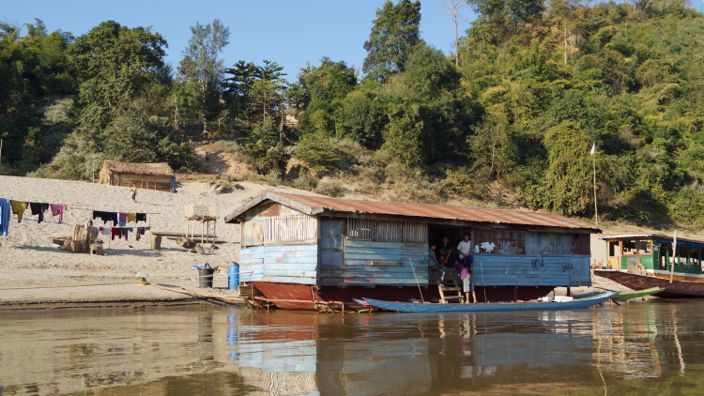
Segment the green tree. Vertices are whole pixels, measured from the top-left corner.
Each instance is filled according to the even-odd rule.
[[[257,115],[256,119],[261,119],[263,123],[266,118],[278,119],[282,110],[285,97],[285,92],[287,85],[283,68],[276,61],[264,60],[263,65],[257,68],[256,80],[253,83],[250,90],[250,99],[252,110]]]
[[[231,68],[226,69],[225,73],[230,76],[225,79],[225,90],[229,103],[233,110],[233,116],[238,117],[247,118],[247,114],[249,110],[250,100],[250,96],[253,86],[259,75],[259,68],[252,62],[247,62],[240,60]]]
[[[401,0],[395,5],[389,0],[387,0],[377,12],[370,34],[369,40],[364,43],[364,49],[368,52],[363,65],[363,70],[371,78],[381,81],[385,81],[393,74],[404,70],[404,66],[414,47],[421,41],[419,31],[421,16],[421,1]]]
[[[261,174],[267,174],[279,172],[285,160],[284,147],[280,139],[279,130],[272,118],[267,118],[254,128],[251,135],[242,147],[242,153],[250,164]]]
[[[70,35],[59,31],[48,33],[45,26],[39,19],[32,24],[25,24],[26,34],[21,36],[21,29],[7,24],[0,25],[0,87],[0,136],[3,136],[3,162],[24,169],[30,169],[42,162],[48,161],[58,149],[56,143],[60,143],[65,135],[66,125],[70,128],[71,120],[62,120],[60,124],[44,118],[44,113],[55,104],[76,93],[77,88],[76,79],[72,76],[67,49],[73,39]]]
[[[303,101],[305,110],[301,118],[301,129],[305,132],[311,132],[320,131],[332,136],[335,130],[335,117],[341,102],[349,92],[353,90],[357,83],[355,71],[347,66],[345,62],[335,62],[327,58],[322,58],[320,66],[310,66],[302,70],[299,76],[299,82],[304,92]]]
[[[382,137],[382,132],[386,126],[388,119],[384,106],[380,102],[378,98],[371,94],[360,90],[356,90],[349,93],[342,101],[337,117],[336,128],[338,137],[349,137],[358,142],[367,148],[376,149],[381,145]]]
[[[412,171],[417,171],[421,169],[424,162],[423,139],[423,130],[424,126],[419,105],[410,103],[393,104],[389,110],[389,122],[384,133],[384,142],[381,148],[383,155],[389,160],[397,163]]]
[[[192,35],[184,52],[184,56],[179,65],[178,72],[180,82],[185,85],[186,91],[195,98],[191,103],[195,108],[194,110],[202,124],[204,135],[208,133],[208,122],[218,118],[222,110],[221,101],[221,95],[224,76],[224,66],[222,60],[218,58],[221,51],[229,44],[230,29],[216,18],[212,23],[203,25],[199,23],[191,27]]]

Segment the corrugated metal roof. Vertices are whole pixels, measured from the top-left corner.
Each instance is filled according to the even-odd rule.
[[[670,241],[674,239],[673,235],[668,235],[660,233],[626,233],[622,234],[606,234],[598,235],[598,238],[604,240],[641,240],[654,239]],[[686,242],[698,244],[704,244],[704,240],[700,240],[681,236],[678,236],[678,242]]]
[[[470,222],[548,227],[591,230],[598,231],[596,227],[589,224],[551,213],[517,210],[474,208],[442,204],[422,204],[358,200],[286,193],[273,193],[269,192],[259,197],[249,204],[227,217],[225,221],[231,221],[246,211],[265,200],[270,200],[286,205],[287,203],[295,205],[294,210],[304,208],[308,214],[318,214],[324,212],[355,213],[425,218],[430,219],[456,220]]]

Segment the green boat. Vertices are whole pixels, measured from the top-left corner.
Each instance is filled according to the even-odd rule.
[[[620,293],[611,299],[619,301],[624,301],[640,297],[650,296],[661,292],[665,290],[665,289],[658,287],[651,288],[640,290],[632,292]]]

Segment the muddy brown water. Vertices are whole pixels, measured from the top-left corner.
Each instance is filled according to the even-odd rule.
[[[704,301],[651,301],[619,306],[611,305],[582,311],[487,314],[422,315],[404,314],[323,314],[283,311],[266,312],[203,306],[164,309],[36,312],[0,312],[0,395],[98,394],[103,395],[363,395],[386,394],[422,395],[437,394],[568,394],[583,395],[704,394]]]

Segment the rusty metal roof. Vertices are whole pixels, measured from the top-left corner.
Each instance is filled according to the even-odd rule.
[[[250,209],[265,201],[273,201],[310,215],[346,213],[398,216],[430,219],[453,220],[482,223],[577,229],[599,231],[599,229],[589,224],[551,213],[519,210],[476,208],[442,204],[422,204],[357,200],[298,194],[266,192],[248,202],[225,218],[226,222],[237,221],[238,217]]]

